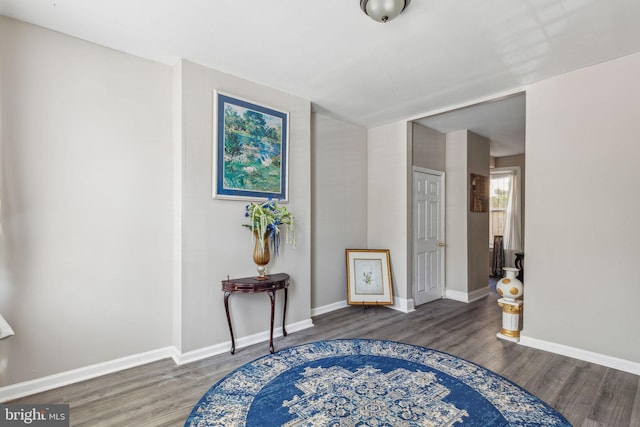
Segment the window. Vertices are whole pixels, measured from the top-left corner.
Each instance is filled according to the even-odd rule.
[[[510,188],[515,174],[513,170],[508,170],[504,171],[492,171],[490,182],[490,205],[489,210],[490,214],[489,233],[489,245],[493,248],[494,236],[499,235],[504,236],[504,231],[509,198]]]
[[[497,168],[490,171],[489,208],[490,221],[489,228],[489,244],[492,249],[494,241],[494,236],[499,235],[503,236],[505,249],[513,251],[517,250],[521,250],[521,242],[520,173],[520,169],[517,165],[513,167]]]

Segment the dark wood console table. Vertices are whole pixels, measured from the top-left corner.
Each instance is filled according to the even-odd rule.
[[[283,328],[283,335],[287,336],[285,325],[286,312],[289,281],[290,276],[285,273],[267,275],[265,279],[258,279],[255,277],[251,277],[222,280],[222,291],[224,291],[224,303],[231,339],[231,354],[235,354],[235,343],[229,309],[228,299],[232,293],[259,293],[264,292],[268,293],[271,303],[270,336],[270,341],[269,345],[270,353],[274,353],[273,337],[275,299],[275,292],[280,289],[284,289]]]

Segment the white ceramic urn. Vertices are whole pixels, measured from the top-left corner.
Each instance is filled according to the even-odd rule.
[[[506,300],[514,301],[519,298],[523,295],[523,285],[521,281],[516,278],[516,274],[519,272],[519,268],[509,267],[504,267],[504,269],[506,276],[499,281],[496,286],[496,289],[499,295]]]

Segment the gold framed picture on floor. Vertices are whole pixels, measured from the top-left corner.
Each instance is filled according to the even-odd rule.
[[[347,300],[349,305],[393,305],[392,284],[389,250],[385,249],[346,249],[347,287]]]

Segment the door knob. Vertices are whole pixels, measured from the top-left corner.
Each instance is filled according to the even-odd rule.
[[[445,243],[443,242],[439,242],[438,245],[440,247],[444,247],[445,245]]]

